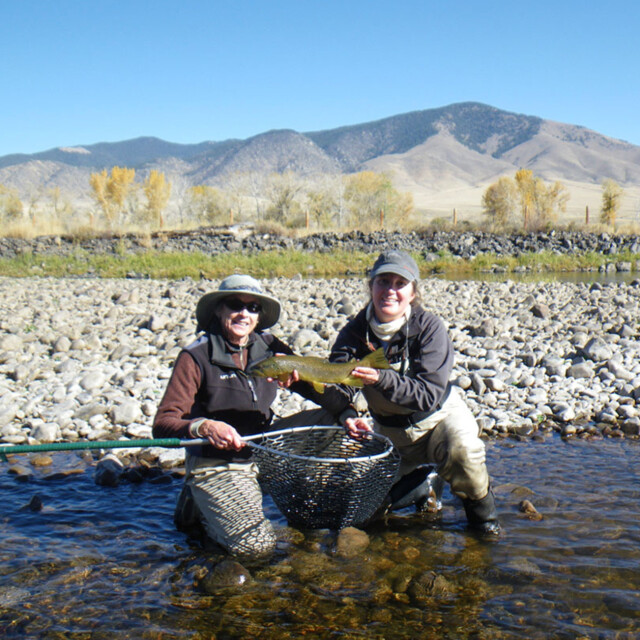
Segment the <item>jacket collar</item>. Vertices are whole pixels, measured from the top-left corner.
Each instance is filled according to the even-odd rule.
[[[249,337],[247,345],[243,347],[235,347],[229,343],[220,333],[208,333],[209,351],[209,359],[211,363],[223,366],[229,368],[237,368],[232,357],[232,352],[241,349],[246,349],[248,353],[247,368],[253,363],[273,355],[262,337],[261,333],[253,332]]]

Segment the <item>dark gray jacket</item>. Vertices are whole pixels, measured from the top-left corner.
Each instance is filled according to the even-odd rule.
[[[363,391],[373,417],[384,425],[402,427],[417,422],[440,408],[447,396],[454,357],[454,350],[446,328],[441,319],[419,306],[414,306],[408,323],[390,339],[385,354],[393,369],[381,370],[378,382],[364,387]],[[366,317],[365,308],[340,331],[332,349],[330,359],[334,362],[344,362],[354,358],[359,359],[383,344],[370,329]],[[358,390],[349,386],[348,393],[353,397]]]

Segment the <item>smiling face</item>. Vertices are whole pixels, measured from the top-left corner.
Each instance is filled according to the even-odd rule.
[[[259,321],[260,310],[260,305],[257,299],[251,295],[239,294],[222,301],[218,309],[218,315],[222,329],[223,334],[227,340],[233,344],[238,345],[243,345],[247,343],[249,335],[254,331]]]
[[[371,298],[376,316],[379,321],[384,323],[396,320],[403,316],[407,308],[415,298],[415,291],[414,284],[403,277],[392,273],[386,273],[375,276],[371,284]]]

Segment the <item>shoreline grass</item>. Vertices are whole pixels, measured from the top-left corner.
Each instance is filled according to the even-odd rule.
[[[220,278],[234,272],[247,273],[263,278],[296,276],[325,278],[351,276],[364,277],[373,262],[373,253],[337,251],[329,253],[307,253],[291,250],[270,251],[252,254],[230,253],[211,255],[198,252],[183,253],[148,250],[143,252],[94,255],[79,249],[69,256],[46,255],[27,252],[17,257],[0,259],[0,276],[13,277],[45,276],[52,277],[89,276],[104,278],[124,278],[132,275],[154,279],[207,278]],[[632,273],[640,269],[640,255],[626,252],[610,256],[597,253],[573,254],[559,254],[551,252],[527,253],[516,256],[500,256],[493,254],[483,254],[469,260],[464,260],[443,252],[437,259],[426,260],[418,254],[414,253],[423,277],[434,275],[456,278],[481,276],[492,273],[557,273],[597,271],[608,264],[624,262],[630,263]]]

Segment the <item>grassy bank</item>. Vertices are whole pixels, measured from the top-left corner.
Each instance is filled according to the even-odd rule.
[[[12,259],[0,259],[0,275],[11,277],[46,276],[57,277],[86,275],[107,278],[122,278],[134,274],[139,277],[174,279],[186,277],[197,278],[219,278],[234,272],[250,273],[258,277],[291,277],[297,275],[321,277],[364,276],[372,263],[375,255],[360,252],[304,253],[297,251],[273,251],[250,255],[227,253],[214,256],[198,253],[172,253],[151,251],[135,254],[109,255],[93,255],[78,249],[71,257],[27,253]],[[630,262],[634,272],[640,256],[635,254],[618,254],[614,257],[594,253],[566,255],[549,252],[523,254],[517,257],[483,254],[471,260],[463,260],[444,253],[434,260],[427,261],[415,255],[423,276],[438,274],[454,277],[470,277],[493,272],[570,272],[593,271],[608,263]]]

